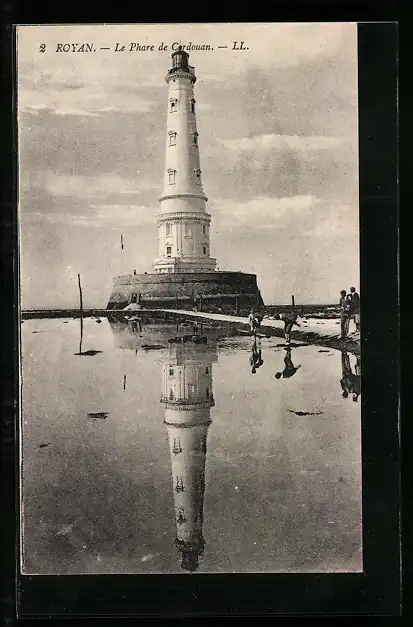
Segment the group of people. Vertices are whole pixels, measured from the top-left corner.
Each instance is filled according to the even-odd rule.
[[[348,335],[350,322],[353,318],[356,327],[356,331],[360,331],[360,298],[355,287],[350,287],[350,293],[347,294],[346,290],[341,290],[340,295],[341,295],[339,303],[340,307],[341,333],[342,340]]]
[[[284,332],[287,348],[291,342],[291,333],[294,325],[299,326],[298,319],[298,315],[294,310],[283,313],[275,315],[275,319],[284,321]],[[249,321],[251,333],[255,338],[257,331],[261,324],[263,317],[262,313],[256,312],[253,308],[249,316]]]

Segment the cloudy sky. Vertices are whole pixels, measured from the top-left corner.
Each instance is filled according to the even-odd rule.
[[[81,273],[85,306],[106,307],[114,276],[122,272],[149,272],[157,253],[157,216],[163,180],[167,87],[164,77],[170,66],[171,44],[209,44],[214,50],[190,51],[190,64],[196,67],[197,80],[195,91],[203,183],[211,219],[211,255],[216,257],[219,269],[255,272],[266,304],[289,302],[293,293],[297,303],[336,302],[340,289],[358,284],[357,31],[356,24],[287,24],[28,26],[18,28],[18,122],[19,126],[21,290],[22,308],[78,306],[77,273]],[[91,43],[96,52],[56,52],[57,44]],[[154,45],[154,51],[129,51],[130,44]],[[234,41],[243,41],[248,50],[232,50]],[[116,44],[125,45],[125,52],[114,52]],[[120,250],[120,233],[124,239],[123,259]],[[169,47],[159,52],[161,42]]]

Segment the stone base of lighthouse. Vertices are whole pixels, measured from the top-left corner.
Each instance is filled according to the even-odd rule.
[[[128,274],[115,277],[113,289],[106,309],[121,309],[133,302],[138,302],[145,308],[160,308],[192,310],[196,307],[197,311],[224,313],[235,315],[247,315],[252,308],[262,308],[264,304],[257,283],[256,275],[237,272],[216,271],[201,273],[140,274]]]

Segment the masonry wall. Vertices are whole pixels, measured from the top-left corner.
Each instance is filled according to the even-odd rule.
[[[107,309],[122,309],[136,298],[144,306],[181,309],[185,308],[196,309],[204,311],[221,311],[226,313],[241,314],[251,308],[263,305],[257,282],[256,275],[237,272],[211,272],[207,273],[186,273],[123,275],[114,278],[114,285]]]

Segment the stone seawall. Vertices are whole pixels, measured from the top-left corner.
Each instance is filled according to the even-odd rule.
[[[140,302],[144,307],[161,308],[195,309],[210,312],[220,312],[234,314],[240,314],[245,313],[253,307],[263,307],[263,302],[258,288],[256,275],[237,272],[212,272],[206,273],[137,274],[131,274],[115,277],[113,290],[106,309],[122,309],[132,302]]]

